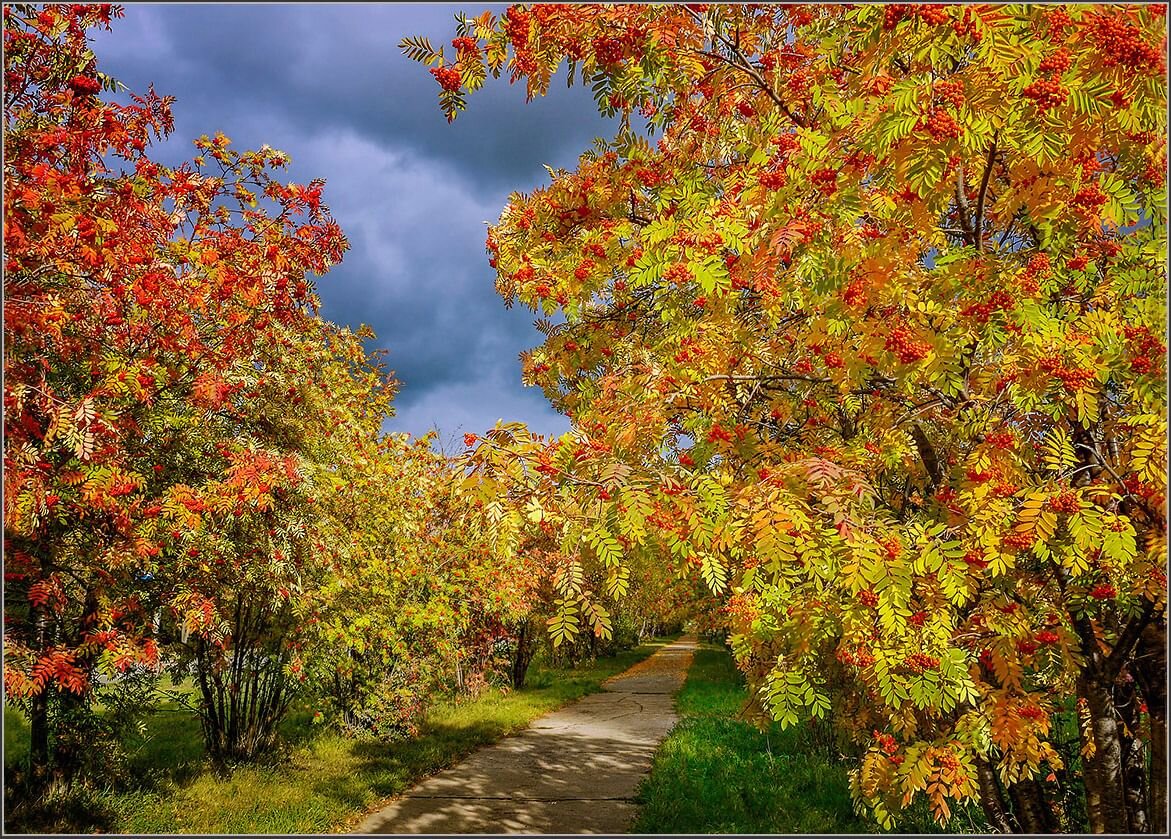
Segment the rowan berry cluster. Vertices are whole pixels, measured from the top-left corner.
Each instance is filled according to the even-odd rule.
[[[998,290],[985,302],[966,307],[960,311],[961,316],[970,317],[981,323],[986,323],[990,318],[993,312],[1009,310],[1015,307],[1016,299],[1007,290]]]
[[[929,25],[939,25],[947,22],[950,16],[945,6],[936,4],[927,5],[907,4],[888,4],[884,9],[883,29],[888,30],[893,29],[901,22],[905,20],[918,19]]]
[[[957,78],[942,80],[936,83],[934,87],[935,96],[957,109],[961,107],[965,101],[964,92],[964,86],[962,80]]]
[[[814,187],[825,196],[831,196],[837,191],[837,170],[831,167],[827,167],[813,172],[810,176],[810,180]]]
[[[1038,72],[1044,74],[1051,74],[1058,76],[1064,73],[1071,65],[1071,57],[1068,51],[1063,48],[1056,51],[1042,60],[1038,66]]]
[[[677,285],[682,285],[694,279],[693,275],[690,269],[684,263],[673,263],[664,274],[664,279]]]
[[[1052,645],[1058,643],[1061,637],[1055,632],[1051,630],[1043,630],[1038,632],[1035,637],[1037,642],[1043,645]]]
[[[941,108],[932,108],[925,116],[921,118],[916,127],[919,131],[925,131],[937,142],[943,142],[960,137],[962,133],[962,128],[951,113]]]
[[[1089,258],[1084,255],[1078,255],[1067,262],[1067,269],[1071,271],[1079,271],[1085,268],[1089,262]]]
[[[76,95],[81,96],[93,95],[101,92],[101,84],[99,80],[93,77],[79,74],[75,76],[69,81],[68,86]]]
[[[1066,10],[1061,7],[1055,8],[1046,15],[1046,21],[1051,31],[1059,32],[1072,25],[1072,19]]]
[[[1117,589],[1114,585],[1107,583],[1101,583],[1092,588],[1089,592],[1090,597],[1099,600],[1110,600],[1115,599],[1118,595]]]
[[[1011,432],[994,432],[990,433],[985,436],[985,442],[996,448],[1003,449],[1012,449],[1015,444],[1015,439]]]
[[[1004,547],[1016,550],[1021,550],[1029,548],[1034,544],[1035,538],[1033,533],[1025,531],[1018,531],[1003,537],[1002,542]]]
[[[862,276],[856,278],[849,283],[842,294],[842,299],[846,306],[853,308],[865,303],[867,296],[868,281],[866,277]]]
[[[1132,344],[1132,353],[1131,370],[1142,375],[1158,368],[1160,363],[1165,357],[1166,349],[1163,343],[1146,327],[1125,327],[1124,332],[1126,337]]]
[[[938,753],[938,762],[941,767],[945,769],[953,772],[960,769],[962,764],[953,752],[949,751],[942,751]]]
[[[983,36],[983,32],[977,29],[976,18],[972,13],[971,8],[964,8],[961,16],[952,22],[952,28],[957,37],[961,38],[967,36],[978,42],[982,40]]]
[[[1025,639],[1017,642],[1016,647],[1018,652],[1024,656],[1028,656],[1034,654],[1040,646],[1034,641]]]
[[[1034,101],[1039,112],[1043,114],[1052,108],[1060,106],[1066,101],[1069,91],[1059,81],[1056,76],[1048,79],[1039,79],[1022,89],[1022,95]]]
[[[898,751],[898,745],[893,736],[875,730],[873,734],[879,748],[883,752],[888,755],[892,755]]]
[[[1094,212],[1107,201],[1107,196],[1096,182],[1088,185],[1080,189],[1071,199],[1071,204],[1086,212]]]
[[[1089,15],[1090,33],[1105,66],[1121,66],[1153,75],[1162,75],[1165,70],[1165,59],[1161,50],[1147,42],[1139,28],[1125,20],[1123,14],[1098,13]]]
[[[586,279],[596,264],[592,259],[586,258],[579,263],[574,272],[575,278],[580,281]]]
[[[1019,709],[1019,716],[1024,719],[1033,720],[1038,720],[1043,719],[1046,715],[1042,709],[1032,705],[1027,705]],[[1038,636],[1039,641],[1040,636]]]
[[[522,48],[527,46],[530,36],[530,25],[531,15],[523,6],[513,5],[508,8],[505,15],[504,30],[507,37],[516,47]]]
[[[900,22],[913,16],[915,8],[912,4],[888,4],[884,9],[883,29],[888,30],[895,28]]]
[[[784,169],[772,169],[761,172],[758,178],[759,183],[764,187],[771,190],[776,190],[782,188],[787,182],[787,177]]]
[[[1075,513],[1080,510],[1080,503],[1076,494],[1071,491],[1063,491],[1062,493],[1049,499],[1048,504],[1049,508],[1056,512]]]
[[[803,70],[798,69],[790,73],[785,83],[786,90],[796,99],[804,99],[808,94],[811,80],[808,74]]]
[[[1054,377],[1061,380],[1065,389],[1070,392],[1086,390],[1097,381],[1097,376],[1092,370],[1077,368],[1060,368],[1053,371]]]
[[[895,326],[887,337],[884,345],[885,349],[894,353],[901,363],[912,363],[925,357],[931,349],[931,345],[915,337],[913,333],[904,325],[900,324]]]
[[[861,590],[857,596],[858,602],[869,608],[875,608],[878,604],[878,596],[871,590]]]
[[[913,626],[921,627],[925,624],[927,617],[927,612],[923,611],[919,611],[910,616],[909,621]]]
[[[915,673],[921,673],[938,668],[940,662],[939,658],[920,653],[915,653],[905,659],[904,664]]]
[[[478,51],[478,45],[476,39],[469,37],[458,37],[452,40],[451,45],[458,51]]]
[[[604,67],[610,67],[620,64],[624,56],[623,44],[620,39],[608,36],[598,36],[593,39],[592,44],[595,58],[598,64]]]
[[[993,486],[992,493],[995,497],[1007,498],[1016,495],[1020,488],[1018,484],[1008,481],[999,481]]]

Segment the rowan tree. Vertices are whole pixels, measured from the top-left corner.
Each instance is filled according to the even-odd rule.
[[[734,651],[760,709],[785,725],[829,715],[859,744],[853,794],[885,825],[920,795],[943,822],[957,801],[976,798],[996,830],[1164,831],[1166,803],[1165,599],[1166,6],[816,5],[559,6],[554,3],[461,19],[450,48],[408,37],[402,51],[432,68],[449,121],[490,75],[525,82],[530,97],[547,92],[555,73],[591,86],[601,114],[618,117],[619,131],[531,194],[514,194],[486,241],[501,296],[540,312],[544,344],[523,356],[524,382],[538,385],[575,426],[558,441],[539,440],[517,426],[500,427],[467,455],[485,496],[500,503],[498,532],[512,546],[526,516],[544,523],[572,559],[552,637],[570,637],[583,622],[605,633],[607,620],[575,567],[605,567],[610,595],[622,594],[627,551],[664,549],[728,599]],[[1067,712],[1077,717],[1087,819],[1055,804],[1075,778],[1059,752],[1053,721]]]
[[[216,757],[250,756],[269,743],[287,695],[282,690],[290,595],[313,564],[313,492],[307,476],[316,441],[328,435],[329,364],[342,365],[375,410],[387,384],[366,358],[357,338],[320,321],[312,278],[339,260],[347,243],[321,200],[322,183],[282,184],[273,176],[289,159],[272,148],[240,153],[221,135],[199,139],[192,163],[167,169],[146,156],[149,143],[171,131],[170,100],[151,92],[119,106],[102,98],[116,84],[98,71],[85,32],[122,14],[110,5],[4,7],[5,69],[5,471],[5,690],[31,717],[33,770],[40,780],[53,768],[64,774],[86,747],[72,719],[85,717],[101,678],[115,679],[133,669],[160,667],[160,638],[174,634],[175,653],[195,658],[208,746]]]

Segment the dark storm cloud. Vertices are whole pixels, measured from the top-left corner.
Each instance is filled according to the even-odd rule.
[[[569,165],[607,125],[595,112],[587,89],[556,87],[551,96],[526,104],[523,87],[495,79],[470,99],[470,108],[449,126],[438,110],[435,82],[424,68],[401,55],[396,44],[403,35],[427,35],[435,45],[447,44],[454,33],[454,13],[461,8],[472,15],[487,7],[499,12],[504,7],[479,5],[339,4],[174,6],[129,6],[122,28],[139,16],[151,19],[132,23],[146,38],[120,44],[116,61],[136,78],[153,79],[160,92],[177,93],[190,111],[262,125],[270,117],[285,119],[306,135],[342,125],[381,145],[390,142],[451,163],[472,177],[476,188],[497,191],[532,185],[543,163]]]
[[[497,80],[469,99],[469,110],[450,126],[438,111],[435,83],[425,69],[401,57],[396,45],[403,35],[427,35],[438,45],[453,36],[455,5],[185,5],[127,5],[125,18],[94,41],[101,67],[137,92],[153,82],[159,93],[176,96],[174,138],[157,156],[171,163],[190,158],[192,138],[222,130],[241,148],[268,143],[293,157],[292,179],[327,178],[325,198],[352,244],[344,262],[318,283],[325,317],[340,323],[373,325],[402,386],[391,428],[421,433],[438,424],[446,443],[459,431],[482,431],[500,418],[527,421],[537,431],[560,432],[567,427],[537,392],[520,387],[517,352],[540,342],[526,309],[506,310],[495,293],[483,248],[486,222],[495,221],[512,189],[528,190],[547,179],[542,164],[570,167],[595,136],[613,131],[595,112],[586,90],[559,90],[526,106],[523,89]],[[485,7],[471,4],[462,8],[473,15]]]

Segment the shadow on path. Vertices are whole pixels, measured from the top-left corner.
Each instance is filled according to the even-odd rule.
[[[683,683],[696,646],[694,637],[681,638],[603,685],[603,690],[536,720],[529,728],[472,754],[466,760],[429,778],[358,825],[354,833],[412,834],[423,833],[622,833],[628,831],[637,811],[633,801],[640,779],[649,772],[655,750],[677,720],[672,699]]]

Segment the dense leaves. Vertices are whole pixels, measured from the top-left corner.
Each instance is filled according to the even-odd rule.
[[[281,720],[297,695],[318,698],[324,715],[351,730],[386,735],[410,731],[429,698],[455,681],[469,689],[483,676],[489,653],[527,607],[528,559],[502,563],[489,553],[483,515],[458,493],[448,460],[422,441],[383,433],[396,383],[362,344],[373,334],[339,327],[320,318],[314,280],[342,258],[347,242],[323,200],[323,182],[285,183],[277,178],[290,159],[278,150],[237,151],[222,134],[198,139],[194,161],[172,169],[150,159],[147,148],[172,129],[170,99],[155,95],[104,97],[118,85],[98,71],[85,32],[121,16],[118,6],[5,6],[4,325],[5,691],[31,718],[34,786],[78,770],[96,726],[117,718],[130,687],[142,706],[166,668],[178,679],[194,674],[192,709],[201,719],[210,755],[222,763],[270,752]]]
[[[943,821],[956,800],[978,797],[996,829],[1078,828],[1082,815],[1050,806],[1075,775],[1054,734],[1059,715],[1077,714],[1089,828],[1113,831],[1162,830],[1166,805],[1165,698],[1159,652],[1165,644],[1166,6],[832,5],[692,6],[520,6],[461,20],[451,49],[407,38],[404,53],[434,67],[443,111],[453,120],[488,74],[525,81],[530,96],[547,92],[555,71],[591,86],[601,113],[620,116],[620,131],[532,194],[515,194],[486,241],[501,296],[539,312],[544,344],[523,356],[525,382],[538,385],[575,426],[560,440],[544,441],[515,426],[497,427],[467,457],[506,551],[534,521],[562,546],[553,640],[607,628],[607,599],[624,594],[632,556],[656,557],[668,572],[685,568],[726,599],[738,662],[749,677],[760,709],[786,725],[831,714],[858,746],[854,794],[884,824],[920,795]]]

